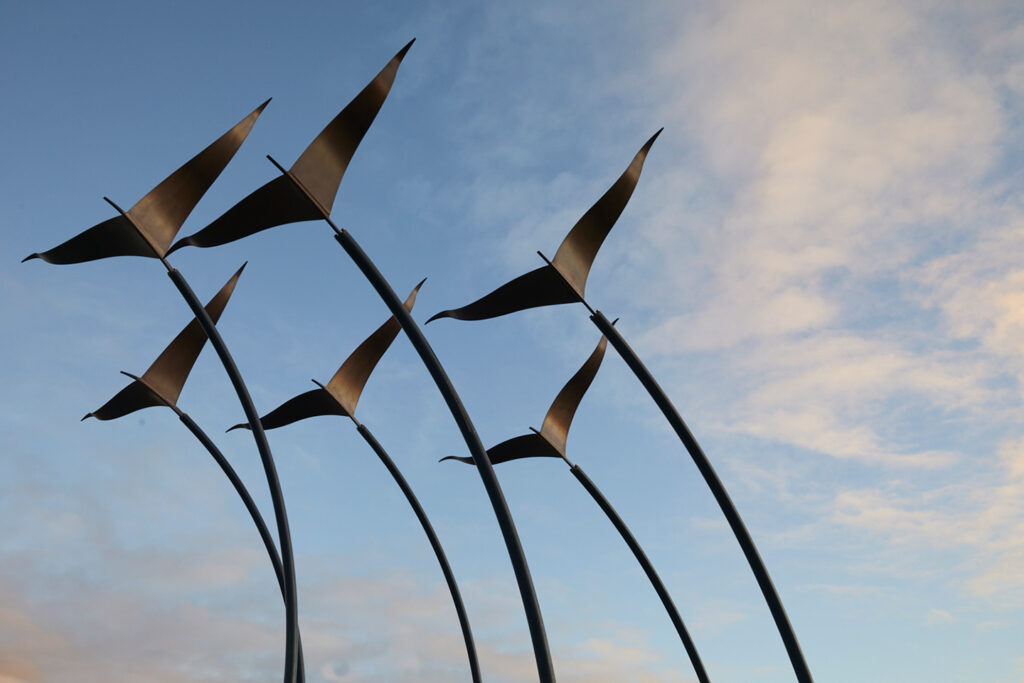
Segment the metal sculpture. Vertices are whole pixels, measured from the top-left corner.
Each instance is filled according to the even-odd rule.
[[[184,278],[166,259],[168,248],[189,214],[237,151],[268,102],[266,101],[240,122],[169,176],[126,212],[109,199],[103,198],[121,214],[91,228],[47,251],[29,255],[22,262],[37,258],[56,264],[69,264],[115,256],[133,255],[159,259],[218,354],[252,427],[254,438],[267,479],[274,508],[284,577],[286,614],[285,683],[299,681],[298,662],[299,658],[297,608],[293,556],[285,506],[272,455],[245,384],[213,321]]]
[[[256,504],[239,476],[226,458],[215,444],[190,416],[178,407],[177,400],[198,357],[208,338],[197,319],[193,318],[140,377],[121,371],[133,381],[98,409],[84,415],[83,421],[91,417],[101,420],[112,420],[148,407],[165,406],[175,412],[179,419],[207,450],[227,477],[244,504],[260,535],[275,573],[283,598],[286,598],[284,575],[280,557],[274,541]],[[232,294],[245,265],[243,265],[205,306],[208,315],[216,324]],[[299,680],[304,680],[304,666],[300,642],[298,661]]]
[[[559,392],[546,414],[540,430],[531,429],[532,433],[515,437],[500,443],[487,451],[493,465],[522,458],[541,457],[563,458],[572,473],[598,504],[618,531],[638,561],[658,595],[677,632],[700,682],[709,683],[709,679],[695,645],[665,586],[629,529],[597,487],[578,465],[572,463],[566,456],[566,443],[569,427],[583,397],[595,377],[603,359],[607,343],[606,337],[602,336],[595,349],[580,368]],[[449,456],[441,459],[472,463],[468,457]]]
[[[115,419],[144,408],[161,405],[174,409],[181,391],[207,339],[198,321],[194,318],[173,340],[143,374],[95,411],[86,414],[82,420],[92,417],[101,420]],[[244,263],[221,289],[207,304],[204,308],[214,323],[218,321],[245,267]]]
[[[649,149],[662,130],[658,130],[643,146],[620,177],[576,224],[563,241],[552,261],[539,252],[546,265],[517,278],[475,301],[459,308],[440,311],[427,321],[445,317],[463,320],[483,320],[534,307],[580,302],[591,312],[590,319],[609,340],[641,382],[670,423],[697,467],[720,507],[744,553],[773,617],[798,680],[802,683],[812,683],[812,678],[795,634],[764,564],[749,533],[711,464],[669,399],[620,334],[600,311],[596,311],[584,300],[584,289],[589,271],[598,250],[632,195]]]
[[[173,245],[169,252],[187,245],[204,247],[224,244],[278,225],[321,218],[334,230],[336,239],[377,292],[410,340],[441,393],[474,459],[501,530],[520,591],[541,683],[551,683],[555,677],[539,605],[525,556],[500,486],[471,420],[447,375],[422,332],[388,282],[348,231],[339,229],[329,216],[344,170],[389,92],[399,65],[414,41],[409,41],[307,148],[291,168],[286,170],[268,155],[282,175],[258,189],[208,226]]]
[[[293,397],[261,418],[263,429],[273,429],[315,416],[332,415],[349,417],[356,426],[357,430],[388,470],[402,491],[417,517],[439,562],[453,600],[465,642],[473,682],[477,683],[481,680],[478,659],[468,617],[455,578],[441,544],[426,514],[412,490],[396,465],[368,428],[355,418],[355,410],[360,396],[371,373],[400,330],[399,322],[392,316],[356,348],[325,386],[315,381],[318,388]],[[423,279],[412,291],[403,304],[411,312]],[[245,423],[235,425],[228,430],[249,427]]]
[[[400,50],[376,76],[321,132],[287,171],[282,169],[282,175],[260,187],[206,227],[174,244],[169,253],[187,245],[202,247],[218,246],[275,226],[317,219],[330,214],[341,180],[356,150],[386,99],[403,58],[413,44],[414,38]]]
[[[442,311],[429,318],[427,322],[446,317],[462,320],[481,320],[500,316],[529,308],[577,302],[585,303],[584,294],[587,277],[600,246],[624,209],[638,182],[646,156],[663,129],[659,129],[641,148],[625,171],[611,187],[578,221],[561,243],[554,257],[543,266],[513,280],[474,302],[459,308]]]

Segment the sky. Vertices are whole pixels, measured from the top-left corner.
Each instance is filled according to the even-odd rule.
[[[613,319],[659,380],[707,452],[756,541],[817,681],[1024,682],[1024,163],[1024,9],[1016,2],[479,2],[123,3],[0,3],[0,121],[6,158],[0,181],[0,359],[0,682],[274,680],[282,670],[284,613],[274,575],[244,509],[214,463],[168,409],[152,408],[112,422],[78,421],[125,385],[120,370],[141,374],[190,317],[156,261],[127,257],[61,267],[21,260],[113,215],[103,195],[127,207],[264,100],[273,97],[247,141],[180,231],[190,235],[275,174],[267,153],[286,166],[403,44],[416,37],[386,103],[346,172],[333,211],[403,296],[425,276],[414,318],[462,305],[542,262],[653,132],[664,126],[630,203],[596,259],[586,298]],[[269,432],[291,522],[308,677],[311,682],[469,680],[464,647],[442,574],[402,494],[347,419],[324,417]],[[569,433],[568,452],[617,508],[663,577],[715,683],[794,680],[782,643],[736,542],[693,464],[625,364],[610,349]],[[626,546],[560,460],[507,462],[496,469],[533,573],[559,681],[695,681],[670,621]],[[246,260],[247,267],[219,325],[261,412],[328,378],[388,312],[320,221],[280,227],[216,249],[183,249],[170,257],[204,301]],[[476,471],[440,457],[465,454],[465,445],[412,347],[400,336],[373,374],[357,410],[412,484],[444,545],[465,599],[487,681],[535,679],[527,627],[505,547]],[[484,322],[437,321],[424,328],[488,447],[540,425],[547,406],[600,338],[582,306],[538,309]],[[243,415],[213,352],[203,352],[178,404],[212,435],[272,517],[258,456],[246,432],[223,433]]]

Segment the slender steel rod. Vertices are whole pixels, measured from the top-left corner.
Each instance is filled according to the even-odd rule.
[[[473,683],[480,683],[481,679],[477,654],[467,614],[453,573],[448,562],[442,546],[427,516],[407,482],[394,462],[365,425],[357,423],[357,430],[367,443],[373,450],[390,473],[410,504],[428,538],[443,572],[451,594],[460,623],[465,642]]]
[[[607,338],[639,380],[665,416],[693,460],[723,512],[746,558],[764,596],[785,646],[798,681],[802,683],[814,683],[792,627],[766,568],[746,527],[712,466],[691,432],[665,393],[622,336],[601,312],[597,312],[589,318]]]
[[[298,627],[294,561],[284,500],[272,455],[261,422],[242,377],[215,325],[181,273],[161,259],[168,268],[168,274],[202,326],[219,357],[234,387],[254,437],[266,476],[274,509],[280,547],[285,592],[286,634],[285,666],[284,683],[295,683],[298,679]]]
[[[666,588],[640,546],[626,525],[597,487],[578,465],[573,465],[570,470],[601,508],[618,531],[636,558],[649,579],[668,613],[688,655],[700,683],[711,683],[695,645],[686,628]]]
[[[172,405],[180,420],[206,449],[227,477],[241,499],[257,529],[266,549],[280,587],[282,597],[286,599],[285,583],[281,560],[273,538],[258,508],[241,479],[230,463],[213,441],[194,421],[188,414],[181,411]],[[304,681],[304,658],[301,643],[301,637],[297,635],[298,645],[298,681]]]
[[[490,461],[469,416],[442,366],[422,332],[390,285],[348,231],[339,230],[332,224],[336,232],[335,238],[350,256],[399,322],[442,394],[469,448],[492,505],[508,551],[519,588],[531,636],[540,683],[554,683],[555,677],[540,609],[526,559],[511,515]]]

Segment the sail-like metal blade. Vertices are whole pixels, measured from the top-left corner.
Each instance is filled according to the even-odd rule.
[[[287,173],[260,187],[203,229],[176,242],[167,253],[173,252],[184,246],[210,247],[217,246],[281,225],[319,219],[329,215],[342,178],[358,146],[387,97],[401,61],[414,41],[410,41],[344,109],[333,119],[303,152]]]
[[[87,414],[81,419],[85,420],[90,417],[105,421],[118,418],[144,408],[165,405],[164,401],[151,389],[138,381],[133,381],[98,409]]]
[[[105,420],[113,419],[144,408],[160,405],[174,406],[187,379],[201,351],[207,340],[207,336],[197,320],[193,319],[170,343],[141,377],[133,382],[100,408],[85,416]],[[245,265],[242,265],[205,307],[214,322],[218,320],[233,292]]]
[[[533,457],[551,457],[558,458],[563,456],[549,442],[537,433],[531,433],[511,438],[487,450],[487,455],[493,466],[501,463],[517,459]],[[468,464],[474,464],[472,457],[448,456],[440,460],[456,460]]]
[[[626,206],[638,182],[647,154],[662,130],[658,130],[639,150],[625,171],[594,205],[583,215],[564,239],[552,260],[553,264],[582,298],[584,297],[586,281],[598,250]]]
[[[206,341],[207,337],[198,320],[193,319],[168,346],[140,378],[172,404],[176,403],[182,389]],[[205,308],[215,324],[219,319],[234,290],[239,278],[245,267],[244,263],[208,303]]]
[[[330,394],[322,388],[318,388],[306,392],[292,398],[260,419],[262,427],[266,430],[278,428],[311,417],[326,415],[348,416],[348,414]],[[231,427],[228,431],[240,428],[251,429],[247,423],[241,423]]]
[[[567,434],[574,415],[584,395],[594,379],[603,359],[607,344],[607,340],[603,335],[595,349],[585,362],[569,381],[565,384],[549,408],[539,433],[561,453],[565,454]]]
[[[402,60],[412,45],[414,39],[401,49],[373,79],[323,130],[306,149],[289,170],[329,215],[343,175],[358,146],[373,122],[389,93]]]
[[[255,122],[270,100],[268,99],[228,131],[164,180],[126,212],[132,220],[145,232],[160,251],[161,255],[165,254],[187,217],[233,157],[251,130]]]
[[[251,130],[256,120],[269,101],[267,100],[232,128],[160,183],[123,215],[105,221],[45,252],[32,254],[25,259],[39,258],[51,264],[68,264],[84,262],[108,257],[128,255],[159,258],[169,253],[168,248],[187,217],[236,152]]]
[[[210,224],[193,234],[179,240],[168,250],[168,255],[184,246],[213,247],[231,242],[270,228],[289,223],[322,219],[321,212],[288,176],[281,175],[268,182],[250,194]]]
[[[345,361],[328,383],[325,388],[341,405],[348,414],[353,416],[361,393],[372,372],[400,330],[400,323],[392,316],[364,341],[357,348]],[[425,281],[425,278],[412,291],[404,302],[405,308],[411,312],[420,288]]]
[[[115,256],[130,256],[157,257],[156,252],[125,216],[119,215],[100,223],[82,232],[59,245],[44,252],[33,253],[25,258],[23,262],[38,258],[48,263],[60,265],[79,263]]]
[[[440,318],[447,317],[463,320],[483,320],[530,308],[583,301],[587,278],[598,250],[624,209],[636,186],[646,157],[661,129],[643,145],[627,168],[611,187],[584,215],[569,232],[549,264],[516,278],[476,301],[460,308],[446,310],[432,316],[427,322]]]
[[[440,318],[448,317],[460,320],[479,320],[497,317],[529,308],[577,302],[579,297],[556,270],[548,264],[516,278],[474,302],[460,308],[443,311],[432,316],[427,322]]]

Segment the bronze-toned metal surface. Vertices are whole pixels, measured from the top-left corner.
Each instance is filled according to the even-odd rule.
[[[585,294],[586,280],[599,248],[621,214],[635,189],[647,155],[653,144],[663,129],[659,129],[639,150],[625,171],[605,193],[584,215],[571,230],[558,249],[552,261],[553,266],[562,274],[582,299]]]
[[[180,240],[169,249],[170,253],[184,246],[210,247],[224,244],[275,226],[317,219],[330,214],[341,180],[357,148],[387,97],[402,60],[414,41],[413,39],[399,51],[375,77],[322,131],[305,150],[289,170],[256,190],[210,224],[194,234]]]
[[[586,281],[598,250],[626,206],[638,182],[647,154],[663,129],[659,129],[639,150],[625,171],[594,205],[581,217],[561,243],[553,259],[546,265],[509,282],[474,302],[460,308],[445,310],[434,315],[427,322],[446,317],[462,320],[483,320],[530,308],[583,301]]]
[[[94,417],[100,420],[111,420],[147,407],[162,405],[174,407],[182,389],[208,337],[198,321],[194,317],[164,350],[140,378],[136,379],[96,411],[88,413],[82,419]],[[244,263],[205,307],[211,319],[218,320],[232,294],[245,265]]]
[[[493,465],[517,459],[533,457],[560,457],[567,460],[565,452],[567,433],[575,413],[585,393],[594,379],[603,359],[607,343],[606,337],[602,336],[594,350],[582,366],[562,388],[551,405],[545,417],[540,430],[533,430],[533,433],[514,437],[498,444],[487,451],[488,457]],[[455,460],[468,464],[473,464],[472,457],[448,456],[440,460]]]
[[[306,418],[324,415],[346,416],[353,418],[360,395],[373,370],[396,337],[400,329],[398,321],[392,316],[354,350],[327,384],[292,398],[260,419],[263,429],[274,429]],[[404,302],[406,309],[411,311],[424,280],[417,284]],[[240,428],[250,428],[247,423],[233,425],[228,431]]]
[[[575,413],[585,393],[590,386],[602,362],[607,344],[607,338],[602,336],[593,352],[581,367],[565,385],[556,397],[546,415],[539,433],[561,453],[565,453],[567,433]]]
[[[38,258],[53,264],[73,264],[107,257],[128,255],[159,258],[169,253],[168,248],[189,214],[235,154],[251,130],[256,120],[270,100],[268,99],[237,124],[161,182],[125,213],[96,225],[48,251],[30,254],[23,261]]]
[[[401,329],[397,320],[392,316],[364,341],[356,349],[345,361],[328,383],[325,388],[351,416],[354,416],[356,405],[370,375]],[[403,303],[407,311],[412,311],[419,290],[425,282],[425,277],[414,288]]]

